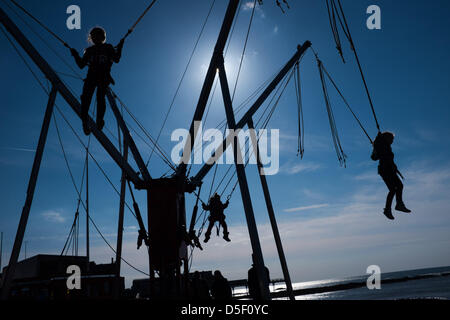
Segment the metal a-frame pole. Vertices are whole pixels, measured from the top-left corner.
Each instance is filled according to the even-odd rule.
[[[248,126],[250,130],[251,139],[254,150],[256,155],[258,172],[263,190],[265,200],[272,229],[281,265],[284,278],[286,284],[287,290],[290,300],[296,300],[293,291],[292,284],[283,248],[281,238],[279,232],[275,215],[269,190],[267,181],[261,161],[258,140],[254,129],[253,119],[248,120]]]
[[[230,0],[227,9],[208,69],[199,99],[189,131],[189,138],[184,148],[183,152],[182,161],[178,168],[178,175],[185,175],[186,167],[191,155],[197,133],[196,122],[201,121],[203,116],[216,74],[218,69],[229,128],[235,128],[236,124],[224,64],[223,52],[239,5],[240,0]],[[266,300],[270,299],[268,281],[265,276],[264,263],[258,235],[247,181],[243,165],[238,160],[237,149],[235,149],[235,163],[248,226],[249,230],[252,248],[255,260],[258,278],[260,282],[261,296]]]
[[[86,268],[87,272],[89,272],[90,260],[90,242],[89,235],[90,237],[89,227],[90,223],[89,218],[90,220],[89,203],[89,151],[86,147],[86,251],[87,263]]]
[[[236,125],[236,129],[242,129],[248,122],[270,95],[286,75],[299,60],[306,51],[312,44],[307,40],[302,46],[299,45],[295,53],[278,74],[257,99],[255,102]],[[217,148],[211,157],[191,180],[196,184],[201,185],[200,183],[210,170],[215,162],[215,159],[219,158],[227,148],[229,143],[232,141],[228,137],[223,140],[222,145]],[[197,211],[195,209],[191,221],[191,225],[190,232],[192,232],[194,223],[195,223]]]
[[[37,148],[29,181],[28,186],[25,203],[22,212],[11,255],[8,266],[4,274],[1,295],[1,299],[5,300],[8,298],[16,267],[23,241],[34,195],[34,193],[38,177],[41,162],[47,137],[50,122],[54,107],[57,91],[55,87],[52,87],[49,97],[40,134]]]
[[[1,232],[0,239],[0,274],[2,271],[2,263],[3,247],[3,232]]]
[[[183,151],[182,162],[178,168],[178,173],[184,175],[188,161],[189,161],[197,133],[197,129],[196,122],[201,121],[203,117],[204,113],[211,91],[216,74],[220,59],[223,59],[223,53],[233,22],[235,16],[238,9],[239,0],[230,0],[227,9],[222,25],[207,72],[205,79],[194,115],[193,119],[190,126],[188,140]]]
[[[273,91],[286,75],[299,60],[306,51],[311,45],[311,41],[307,41],[301,46],[299,45],[295,53],[278,74],[266,88],[263,92],[259,97],[244,115],[236,124],[236,129],[242,129],[259,109],[261,106],[270,95]],[[228,142],[229,144],[231,139],[225,138],[222,143],[215,151],[212,157],[209,159],[192,179],[195,182],[202,181],[207,174],[213,166],[215,158],[219,158],[228,146]]]
[[[246,175],[237,135],[235,135],[232,147],[234,148],[234,160],[244,208],[251,244],[257,276],[259,285],[260,295],[263,300],[270,300],[269,281],[266,274],[263,257],[255,219]],[[223,57],[222,58],[219,65],[219,76],[225,108],[229,130],[235,130],[236,124],[228,82],[225,69]]]
[[[117,106],[115,97],[109,88],[106,92],[107,97],[110,104],[111,109],[112,109],[118,123],[119,127],[120,127],[124,137],[124,140],[132,153],[134,155],[135,161],[139,168],[142,174],[144,181],[148,182],[152,179],[147,168],[136,146],[134,141],[131,137],[129,130]]]
[[[125,204],[126,186],[127,182],[126,181],[127,177],[125,172],[123,170],[121,178],[120,200],[119,207],[118,230],[116,250],[116,279],[114,297],[115,299],[119,299],[120,295],[120,274],[121,270],[122,248],[123,234],[124,214]],[[128,157],[128,147],[126,142],[124,138],[123,149],[123,156],[126,161]]]

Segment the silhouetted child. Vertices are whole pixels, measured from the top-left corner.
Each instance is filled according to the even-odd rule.
[[[202,204],[203,209],[211,212],[208,218],[209,224],[205,236],[204,243],[208,242],[210,238],[211,231],[216,221],[223,227],[223,237],[227,242],[231,241],[228,236],[229,234],[227,226],[225,219],[224,209],[228,207],[229,201],[227,201],[223,204],[220,199],[220,197],[216,192],[209,201],[208,205]]]
[[[384,210],[384,214],[387,218],[392,220],[394,219],[391,208],[394,195],[396,196],[396,203],[395,210],[409,213],[411,212],[405,205],[402,198],[403,184],[399,177],[400,174],[394,161],[394,155],[391,146],[394,140],[394,134],[390,132],[385,132],[383,133],[379,133],[374,142],[374,149],[372,155],[372,160],[379,160],[378,173],[382,178],[389,190],[386,200],[386,205]]]
[[[216,270],[214,273],[214,280],[212,284],[211,291],[212,296],[214,300],[218,301],[222,301],[231,300],[232,298],[232,290],[230,285],[227,279],[222,275],[220,271]]]
[[[104,117],[106,109],[105,96],[109,85],[115,83],[110,73],[112,64],[120,61],[124,40],[122,39],[116,48],[111,45],[106,43],[106,33],[104,29],[100,27],[95,27],[89,33],[88,40],[94,45],[85,49],[83,57],[80,57],[78,53],[74,48],[70,49],[71,53],[80,69],[83,69],[87,64],[89,67],[87,76],[84,82],[83,91],[81,97],[81,110],[83,125],[83,130],[86,135],[90,135],[90,129],[88,125],[88,113],[94,91],[97,89],[97,116],[96,122],[98,130],[102,130],[104,123]]]

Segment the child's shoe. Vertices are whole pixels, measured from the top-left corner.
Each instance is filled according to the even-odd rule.
[[[395,210],[407,213],[411,213],[411,210],[408,209],[404,204],[405,203],[397,203],[395,209]]]
[[[393,217],[392,212],[390,208],[385,208],[383,214],[384,212],[384,214],[388,219],[393,220],[394,220],[394,215]]]

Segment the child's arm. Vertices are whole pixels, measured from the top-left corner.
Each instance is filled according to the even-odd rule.
[[[87,61],[86,52],[81,59],[81,56],[80,58],[78,51],[72,48],[70,49],[71,53],[80,69],[82,69],[87,65]]]
[[[227,208],[229,204],[229,200],[227,200],[223,205],[223,209]]]
[[[114,50],[113,59],[113,60],[115,63],[119,63],[120,59],[121,59],[122,51],[124,43],[124,39],[122,39]]]

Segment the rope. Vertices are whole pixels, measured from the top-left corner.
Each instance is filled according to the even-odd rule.
[[[265,117],[264,124],[265,122],[264,128],[267,126],[282,95],[287,86],[287,85],[290,80],[292,76],[293,72],[292,71],[289,77],[285,76],[283,80],[280,83],[278,87],[264,111],[256,123],[255,128],[259,126],[262,121],[264,116],[269,109],[271,110],[266,118]],[[231,177],[228,180],[225,186],[220,194],[223,195],[227,189],[231,182],[236,176],[237,172],[235,171]],[[228,195],[226,200],[230,200],[236,189],[238,184],[238,179],[237,179],[232,189]],[[246,150],[245,157],[247,157],[246,163],[245,163],[244,167],[247,167],[248,163],[249,163],[250,157],[253,153],[252,149],[250,154],[250,150]],[[231,170],[232,166],[229,166],[228,170],[217,187],[216,192],[228,174]],[[278,95],[278,98],[272,108],[270,108]],[[258,137],[257,142],[259,142],[260,137]]]
[[[171,163],[168,157],[165,153],[163,149],[159,146],[155,140],[151,135],[139,121],[134,115],[123,101],[119,98],[115,92],[111,90],[111,91],[116,99],[118,100],[120,104],[131,117],[133,120],[143,132],[160,153],[161,158],[172,170],[176,171],[176,169]],[[133,131],[137,133],[134,129]],[[140,138],[144,140],[142,137]]]
[[[107,181],[111,186],[117,195],[120,197],[120,193],[114,185],[104,170],[90,151],[88,151],[89,155],[92,159]],[[57,106],[57,110],[65,121],[68,124],[72,131],[76,136],[84,148],[86,148],[86,147],[79,136],[69,122],[65,117],[59,108]],[[125,205],[136,219],[136,215],[127,202],[125,202]]]
[[[14,0],[10,0],[11,2],[27,15],[33,20],[37,23],[43,28],[57,40],[62,43],[65,47],[70,48],[70,47],[64,40],[51,30],[49,28],[36,18],[28,11]]]
[[[297,106],[298,116],[298,145],[297,156],[300,155],[302,159],[303,158],[304,152],[304,120],[303,113],[302,96],[301,85],[300,70],[299,63],[297,63],[295,68],[296,72],[294,73],[294,77],[296,89]]]
[[[286,75],[280,83],[277,89],[273,95],[267,106],[261,115],[256,123],[255,128],[260,124],[267,111],[271,109],[267,117],[265,118],[264,122],[266,127],[271,118],[276,107],[284,91],[287,86],[287,82],[289,81],[292,76],[292,71],[288,79]],[[235,171],[226,184],[221,193],[222,195],[226,190],[230,184],[233,179],[238,175]],[[238,183],[238,178],[236,181],[231,191],[227,196],[227,200],[230,200],[233,194],[237,187]],[[246,150],[245,156],[248,157],[246,161],[245,167],[248,165],[250,157],[253,153],[253,149],[249,155],[249,150]],[[279,97],[273,107],[271,108],[271,106],[274,102],[277,96]],[[230,166],[226,174],[226,176],[232,167],[233,166]],[[260,137],[259,136],[257,140],[258,142]],[[219,184],[218,188],[221,185]]]
[[[232,97],[232,103],[234,100],[235,95],[237,87],[237,86],[239,79],[243,62],[245,55],[246,49],[253,20],[256,7],[256,0],[254,0],[253,7],[251,15],[247,32],[241,57],[240,62],[240,63],[236,79],[234,86]]]
[[[90,214],[88,217],[90,222],[92,223],[99,234],[104,241],[111,250],[115,253],[116,253],[116,251],[110,244],[103,235],[95,223]],[[135,270],[139,272],[148,276],[148,274],[138,269],[129,263],[123,258],[121,258],[122,261]],[[97,161],[88,150],[86,147],[87,151],[90,157],[91,157],[102,172],[105,175],[105,173],[101,167],[99,167],[99,165]],[[75,191],[76,191],[79,197],[80,200],[81,198],[81,191],[77,188],[75,184],[74,185]],[[66,161],[67,167],[68,169],[73,180],[73,176],[70,167],[70,165]],[[83,200],[81,200],[81,204],[82,204],[85,210],[86,210],[86,206]],[[108,182],[112,183],[108,176],[104,176],[107,177]],[[56,109],[60,112],[61,112],[59,108]],[[55,119],[55,123],[56,125],[56,121]],[[116,191],[115,187],[114,188]]]
[[[339,32],[337,27],[336,16],[334,8],[334,2],[331,0],[326,0],[326,2],[328,14],[330,25],[336,45],[336,47],[344,63],[345,63],[345,60],[343,54],[341,42]]]
[[[80,187],[80,196],[81,194],[82,189],[83,191],[84,180],[86,172],[87,164],[87,157],[84,164]],[[77,220],[79,215],[79,211],[81,202],[81,197],[78,197],[77,206],[75,213],[75,216],[74,225]],[[89,136],[88,145],[88,149],[90,145],[90,138]],[[60,143],[62,150],[64,150],[61,140]],[[78,229],[76,230],[77,234],[75,235],[76,234],[72,235],[78,237]],[[64,249],[66,246],[65,244],[62,252],[61,255],[63,255]],[[54,117],[55,123],[55,127],[56,125],[56,121]],[[79,228],[79,226],[75,226],[75,228],[78,228]],[[74,227],[73,225],[70,233]],[[68,167],[69,169],[70,171],[70,167]],[[70,234],[69,232],[69,236],[70,238]]]
[[[74,227],[78,217],[77,213],[75,215],[74,221],[71,227],[70,231],[63,248],[61,254],[60,254],[61,256],[64,255],[65,250],[66,252],[66,247],[69,242],[69,239],[71,239],[72,232],[74,231]],[[67,248],[69,248],[68,246]],[[69,245],[70,247],[70,244]]]
[[[18,48],[9,36],[4,29],[2,25],[0,25],[0,29],[2,33],[6,38],[18,55],[27,68],[35,79],[46,94],[49,95],[50,90],[47,90],[42,82],[32,68]]]
[[[270,121],[279,102],[291,79],[294,74],[295,68],[294,68],[288,77],[285,76],[283,80],[278,87],[276,91],[265,110],[256,123],[255,128],[260,124],[265,114],[270,107],[274,101],[274,103],[268,115],[265,119],[262,126],[265,129]],[[227,198],[228,202],[230,200],[236,189],[239,182],[237,178],[236,181]],[[246,168],[249,162],[251,156],[254,152],[254,150],[247,150],[245,155],[247,158],[244,168]],[[237,174],[237,172],[235,172],[228,181],[222,192],[223,194],[233,179]],[[257,144],[259,143],[260,135],[257,139]],[[278,95],[278,98],[276,100],[275,99]]]
[[[234,18],[231,30],[230,35],[227,40],[226,46],[224,54],[224,60],[227,56],[227,55],[234,33],[236,25],[240,15],[241,9],[243,2],[239,0],[239,5],[236,16]],[[219,78],[216,78],[214,87],[205,116],[204,124],[206,124],[206,120],[207,120],[211,105],[213,101],[217,86],[219,82]],[[187,175],[188,177],[192,168],[192,163],[189,167],[187,172],[189,173]],[[203,144],[194,149],[193,154],[201,147],[205,144]],[[218,128],[218,126],[215,127]]]
[[[219,78],[217,77],[215,80],[215,82],[213,90],[211,95],[210,96],[208,106],[206,110],[206,113],[203,122],[203,126],[206,127],[206,125],[210,109],[215,96],[216,89],[219,82]],[[204,142],[203,144],[198,146],[194,148],[193,154],[195,154],[200,148],[204,146]],[[190,165],[189,166],[187,172],[186,177],[190,176],[190,173],[192,168],[192,164]]]
[[[95,223],[90,214],[88,217],[90,222],[92,223],[99,234],[104,241],[111,250],[115,253],[116,253],[116,251],[110,244],[103,235]],[[104,171],[99,165],[97,161],[90,152],[89,152],[87,147],[85,147],[89,155],[94,161],[101,171],[105,176],[110,184],[113,186],[114,190],[118,191],[116,189],[109,178]],[[138,269],[132,265],[123,258],[121,258],[122,261],[135,270],[145,275],[150,276],[146,273]],[[81,191],[77,188],[75,184],[74,185],[75,191],[76,191],[79,197],[80,200],[81,198]],[[72,178],[73,178],[73,176],[71,172],[70,166],[67,161],[67,167],[69,171]],[[83,200],[80,201],[85,210],[86,210],[86,206]],[[128,206],[128,205],[125,201],[125,203],[129,209],[133,214],[136,217],[135,215]],[[60,108],[56,106],[58,111],[61,114]],[[65,119],[67,123],[67,121],[64,116],[64,121]]]
[[[264,130],[265,129],[274,113],[274,112],[278,105],[281,98],[289,83],[291,79],[294,74],[294,70],[296,69],[293,69],[286,81],[283,88],[276,101],[270,112],[268,117],[265,121],[263,125]]]
[[[282,7],[280,2],[278,1],[280,0],[276,0],[276,3],[278,7],[279,7],[283,14],[285,14],[285,11]]]
[[[121,39],[124,40],[133,32],[135,28],[138,24],[152,7],[155,4],[156,0],[153,0],[150,4],[144,11],[141,15],[133,25],[127,32],[123,38]]]
[[[370,136],[364,127],[359,119],[356,115],[338,87],[333,79],[328,72],[322,62],[321,64],[322,68],[325,74],[333,85],[338,93],[340,95],[346,106],[349,110],[360,127],[369,140],[372,145],[373,143],[373,142]]]
[[[27,10],[22,6],[14,0],[10,0],[11,2],[27,15],[37,23],[43,28],[57,40],[65,46],[65,47],[70,48],[70,47],[65,41],[49,28],[39,20],[35,17]],[[133,25],[127,32],[123,38],[121,39],[124,40],[133,32],[135,28],[138,24],[152,7],[156,1],[157,0],[153,0]]]
[[[77,191],[79,197],[78,200],[78,205],[77,212],[80,204],[81,203],[84,205],[81,195],[81,191],[84,183],[81,184],[80,191],[78,191],[72,171],[63,145],[62,140],[56,118],[54,114],[53,117],[58,139],[62,150],[67,169],[68,169],[71,180],[74,187]],[[90,138],[87,146],[83,145],[89,155],[94,161],[97,166],[118,195],[120,196],[120,194],[110,179],[106,174],[97,161],[93,156],[89,150]],[[134,213],[125,201],[125,204],[132,214],[136,217]],[[83,173],[83,182],[86,168],[86,161]],[[58,109],[59,113],[61,111]],[[86,160],[87,162],[87,157]]]
[[[77,79],[84,80],[83,79],[79,73],[53,48],[34,28],[20,15],[19,14],[16,9],[7,2],[4,0],[5,5],[24,23],[26,27],[42,41],[55,55],[56,57],[62,61],[64,65],[65,65],[72,71],[73,75],[66,74],[64,73],[58,72],[56,73],[61,74],[65,76],[72,77]]]
[[[344,33],[350,44],[352,50],[354,54],[358,67],[369,102],[371,109],[376,125],[378,132],[381,132],[380,126],[377,118],[373,102],[367,83],[360,61],[350,30],[345,15],[341,1],[337,0],[339,6],[339,10],[336,5],[335,0],[329,0],[332,7],[331,10],[333,12],[333,16],[337,16],[342,28]],[[338,33],[336,22],[334,17],[334,28],[332,24],[333,33]],[[330,15],[330,10],[329,5],[327,0],[327,6]],[[337,42],[337,45],[340,46],[339,42]],[[339,53],[342,55],[342,52]]]
[[[234,109],[235,115],[237,115],[243,110],[245,106],[247,106],[252,99],[265,88],[268,83],[274,78],[279,71],[278,71],[269,78],[262,83],[253,93],[242,102],[239,106]],[[225,131],[227,126],[227,122],[226,117],[225,119],[219,122],[215,127],[216,129],[220,129]],[[200,145],[195,148],[194,149],[194,153],[198,151],[206,142],[204,142],[203,145]],[[216,84],[213,91],[213,96],[218,83],[218,79],[216,79]],[[207,116],[212,102],[211,98],[208,108],[207,114]],[[190,172],[192,165],[189,168],[188,172]],[[205,120],[206,122],[206,118],[205,116]]]
[[[339,137],[335,119],[331,105],[330,99],[328,94],[322,63],[317,57],[317,63],[318,65],[321,82],[324,95],[326,109],[328,114],[329,122],[332,136],[334,145],[338,159],[341,165],[345,167],[346,165],[346,156],[342,148]]]
[[[272,98],[265,109],[263,113],[259,118],[255,126],[256,128],[260,124],[264,116],[267,111],[271,106],[274,101],[276,96],[278,96],[282,88],[284,88],[277,100],[279,102],[281,96],[287,86],[286,82],[288,78],[286,75],[280,83]],[[198,216],[194,224],[195,226],[203,216],[203,220],[198,232],[198,238],[201,235],[206,224],[207,220],[206,210],[202,210],[202,212]],[[217,186],[214,192],[218,193],[218,190],[223,183],[233,167],[234,166],[229,166],[226,172]],[[236,176],[236,170],[228,180],[224,188],[219,194],[222,197],[225,192],[235,176]],[[229,201],[234,193],[236,189],[238,184],[238,180],[237,179],[226,199]],[[248,154],[249,156],[249,150],[246,150],[245,157],[246,155],[247,159],[244,168],[246,168],[249,162],[250,157],[254,150],[252,150],[250,156],[247,157]],[[273,114],[273,109],[272,111],[265,120],[266,127],[270,118]],[[216,176],[217,166],[216,166],[213,178],[213,183]],[[255,96],[261,89],[257,89],[254,94]],[[293,70],[289,77],[289,79],[293,76]],[[212,183],[210,191],[210,197],[212,193]],[[251,100],[251,97],[247,99],[247,102]],[[271,81],[270,77],[266,82]],[[260,135],[257,140],[259,143]],[[264,83],[261,86],[262,89],[264,86]]]
[[[178,85],[168,110],[166,114],[162,125],[159,131],[158,135],[156,139],[157,144],[167,121],[170,113],[172,109],[179,92],[180,88],[182,84],[189,67],[196,50],[206,25],[208,21],[216,0],[214,0],[211,5],[205,20],[203,24],[200,32],[197,38],[196,42],[189,58],[186,66]],[[152,157],[154,150],[154,148],[153,148],[148,160],[146,164],[147,167]]]
[[[103,235],[95,223],[92,219],[90,215],[89,218],[89,219],[91,223],[92,223],[96,230],[104,241],[112,251],[116,254],[116,250],[112,247]],[[122,257],[121,256],[121,261],[122,261],[128,265],[130,267],[136,271],[137,271],[147,276],[151,276],[149,274],[135,267]]]

